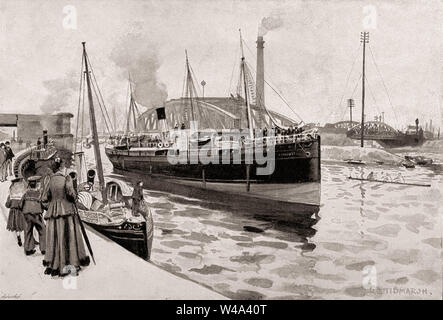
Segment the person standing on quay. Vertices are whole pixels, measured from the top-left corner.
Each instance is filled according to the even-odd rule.
[[[18,246],[22,247],[22,241],[20,233],[25,230],[26,226],[26,222],[23,214],[20,208],[20,202],[24,192],[25,187],[22,180],[18,178],[11,181],[11,185],[9,189],[9,194],[6,202],[5,207],[10,209],[7,224],[7,230],[16,233]]]
[[[6,173],[6,164],[7,154],[5,149],[5,145],[2,141],[2,143],[0,143],[0,182],[5,182],[3,181],[7,180]]]
[[[141,181],[137,181],[132,194],[132,215],[136,217],[140,216],[139,212],[140,208],[141,202],[144,198],[143,195],[143,182]]]
[[[28,188],[23,196],[21,200],[20,206],[26,221],[24,248],[26,255],[31,255],[35,253],[35,246],[36,244],[33,235],[33,229],[35,228],[39,235],[39,244],[41,253],[45,255],[46,228],[42,218],[43,208],[41,200],[41,193],[37,186],[37,181],[41,178],[38,176],[33,176],[28,179]]]
[[[5,146],[6,156],[6,160],[5,175],[7,176],[11,176],[13,175],[12,168],[12,161],[15,156],[11,148],[10,143],[9,141],[6,141]]]
[[[84,266],[89,265],[90,260],[86,253],[81,232],[79,217],[75,205],[77,195],[74,189],[72,179],[69,175],[65,175],[63,171],[62,160],[56,157],[54,165],[54,173],[50,178],[43,195],[42,200],[48,204],[48,208],[44,218],[47,222],[46,253],[42,264],[46,267],[45,274],[57,275],[64,276],[70,274],[71,268],[75,268],[77,272]]]

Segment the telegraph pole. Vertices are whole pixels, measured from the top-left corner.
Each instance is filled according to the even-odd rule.
[[[365,47],[366,43],[369,43],[369,32],[361,32],[361,41],[363,44],[363,53],[362,74],[362,106],[361,127],[361,147],[364,147],[364,115],[365,95]]]

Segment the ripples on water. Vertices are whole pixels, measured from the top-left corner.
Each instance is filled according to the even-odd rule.
[[[338,164],[322,164],[322,203],[318,215],[298,217],[289,222],[279,222],[269,223],[252,218],[250,213],[230,212],[216,208],[202,201],[146,190],[144,195],[151,205],[155,223],[155,235],[151,259],[153,263],[173,273],[200,283],[230,298],[247,299],[328,299],[344,298],[427,299],[442,299],[442,223],[439,208],[442,204],[441,188],[443,181],[440,171],[423,168],[410,169],[386,167],[355,167]],[[431,188],[354,181],[348,180],[348,176],[366,175],[372,171],[378,175],[388,174],[394,178],[400,172],[407,182],[432,183]],[[246,232],[243,226],[257,226],[266,231],[262,233]],[[112,167],[108,162],[105,167],[110,171]],[[377,290],[366,290],[375,285]]]

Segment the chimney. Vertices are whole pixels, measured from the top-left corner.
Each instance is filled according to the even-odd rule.
[[[257,43],[257,56],[256,79],[256,106],[261,110],[263,110],[265,104],[264,89],[264,43],[263,36],[258,36],[256,43]]]

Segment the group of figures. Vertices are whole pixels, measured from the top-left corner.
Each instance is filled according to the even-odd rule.
[[[167,138],[158,135],[152,136],[154,135],[141,134],[137,135],[133,134],[127,135],[122,135],[111,137],[109,143],[113,145],[123,147],[129,149],[133,147],[167,147],[171,146],[175,143],[172,141],[165,141]],[[286,129],[281,128],[277,127],[272,128],[273,135],[281,140],[282,137],[293,137],[304,132],[304,128],[291,125]],[[260,129],[262,128],[254,130],[254,138],[257,136],[264,137],[268,137],[268,128]],[[174,130],[182,130],[186,129],[183,123],[180,129],[177,123]],[[244,136],[240,142],[244,143]],[[288,139],[282,139],[286,141]]]
[[[40,252],[44,255],[43,264],[46,268],[44,273],[53,276],[77,275],[81,268],[89,265],[89,257],[86,253],[81,230],[81,223],[75,203],[77,195],[72,178],[66,172],[63,160],[57,157],[54,161],[52,171],[54,172],[43,177],[39,176],[33,176],[26,179],[16,178],[12,180],[6,205],[10,210],[6,229],[16,233],[18,246],[24,246],[24,251],[27,256],[34,255],[36,246],[39,245]],[[39,241],[34,240],[34,228],[38,232]],[[24,244],[22,243],[20,235],[24,230]]]
[[[12,161],[15,155],[14,154],[11,148],[9,140],[5,142],[0,142],[0,182],[3,182],[7,180],[9,176],[13,176],[12,167]]]

